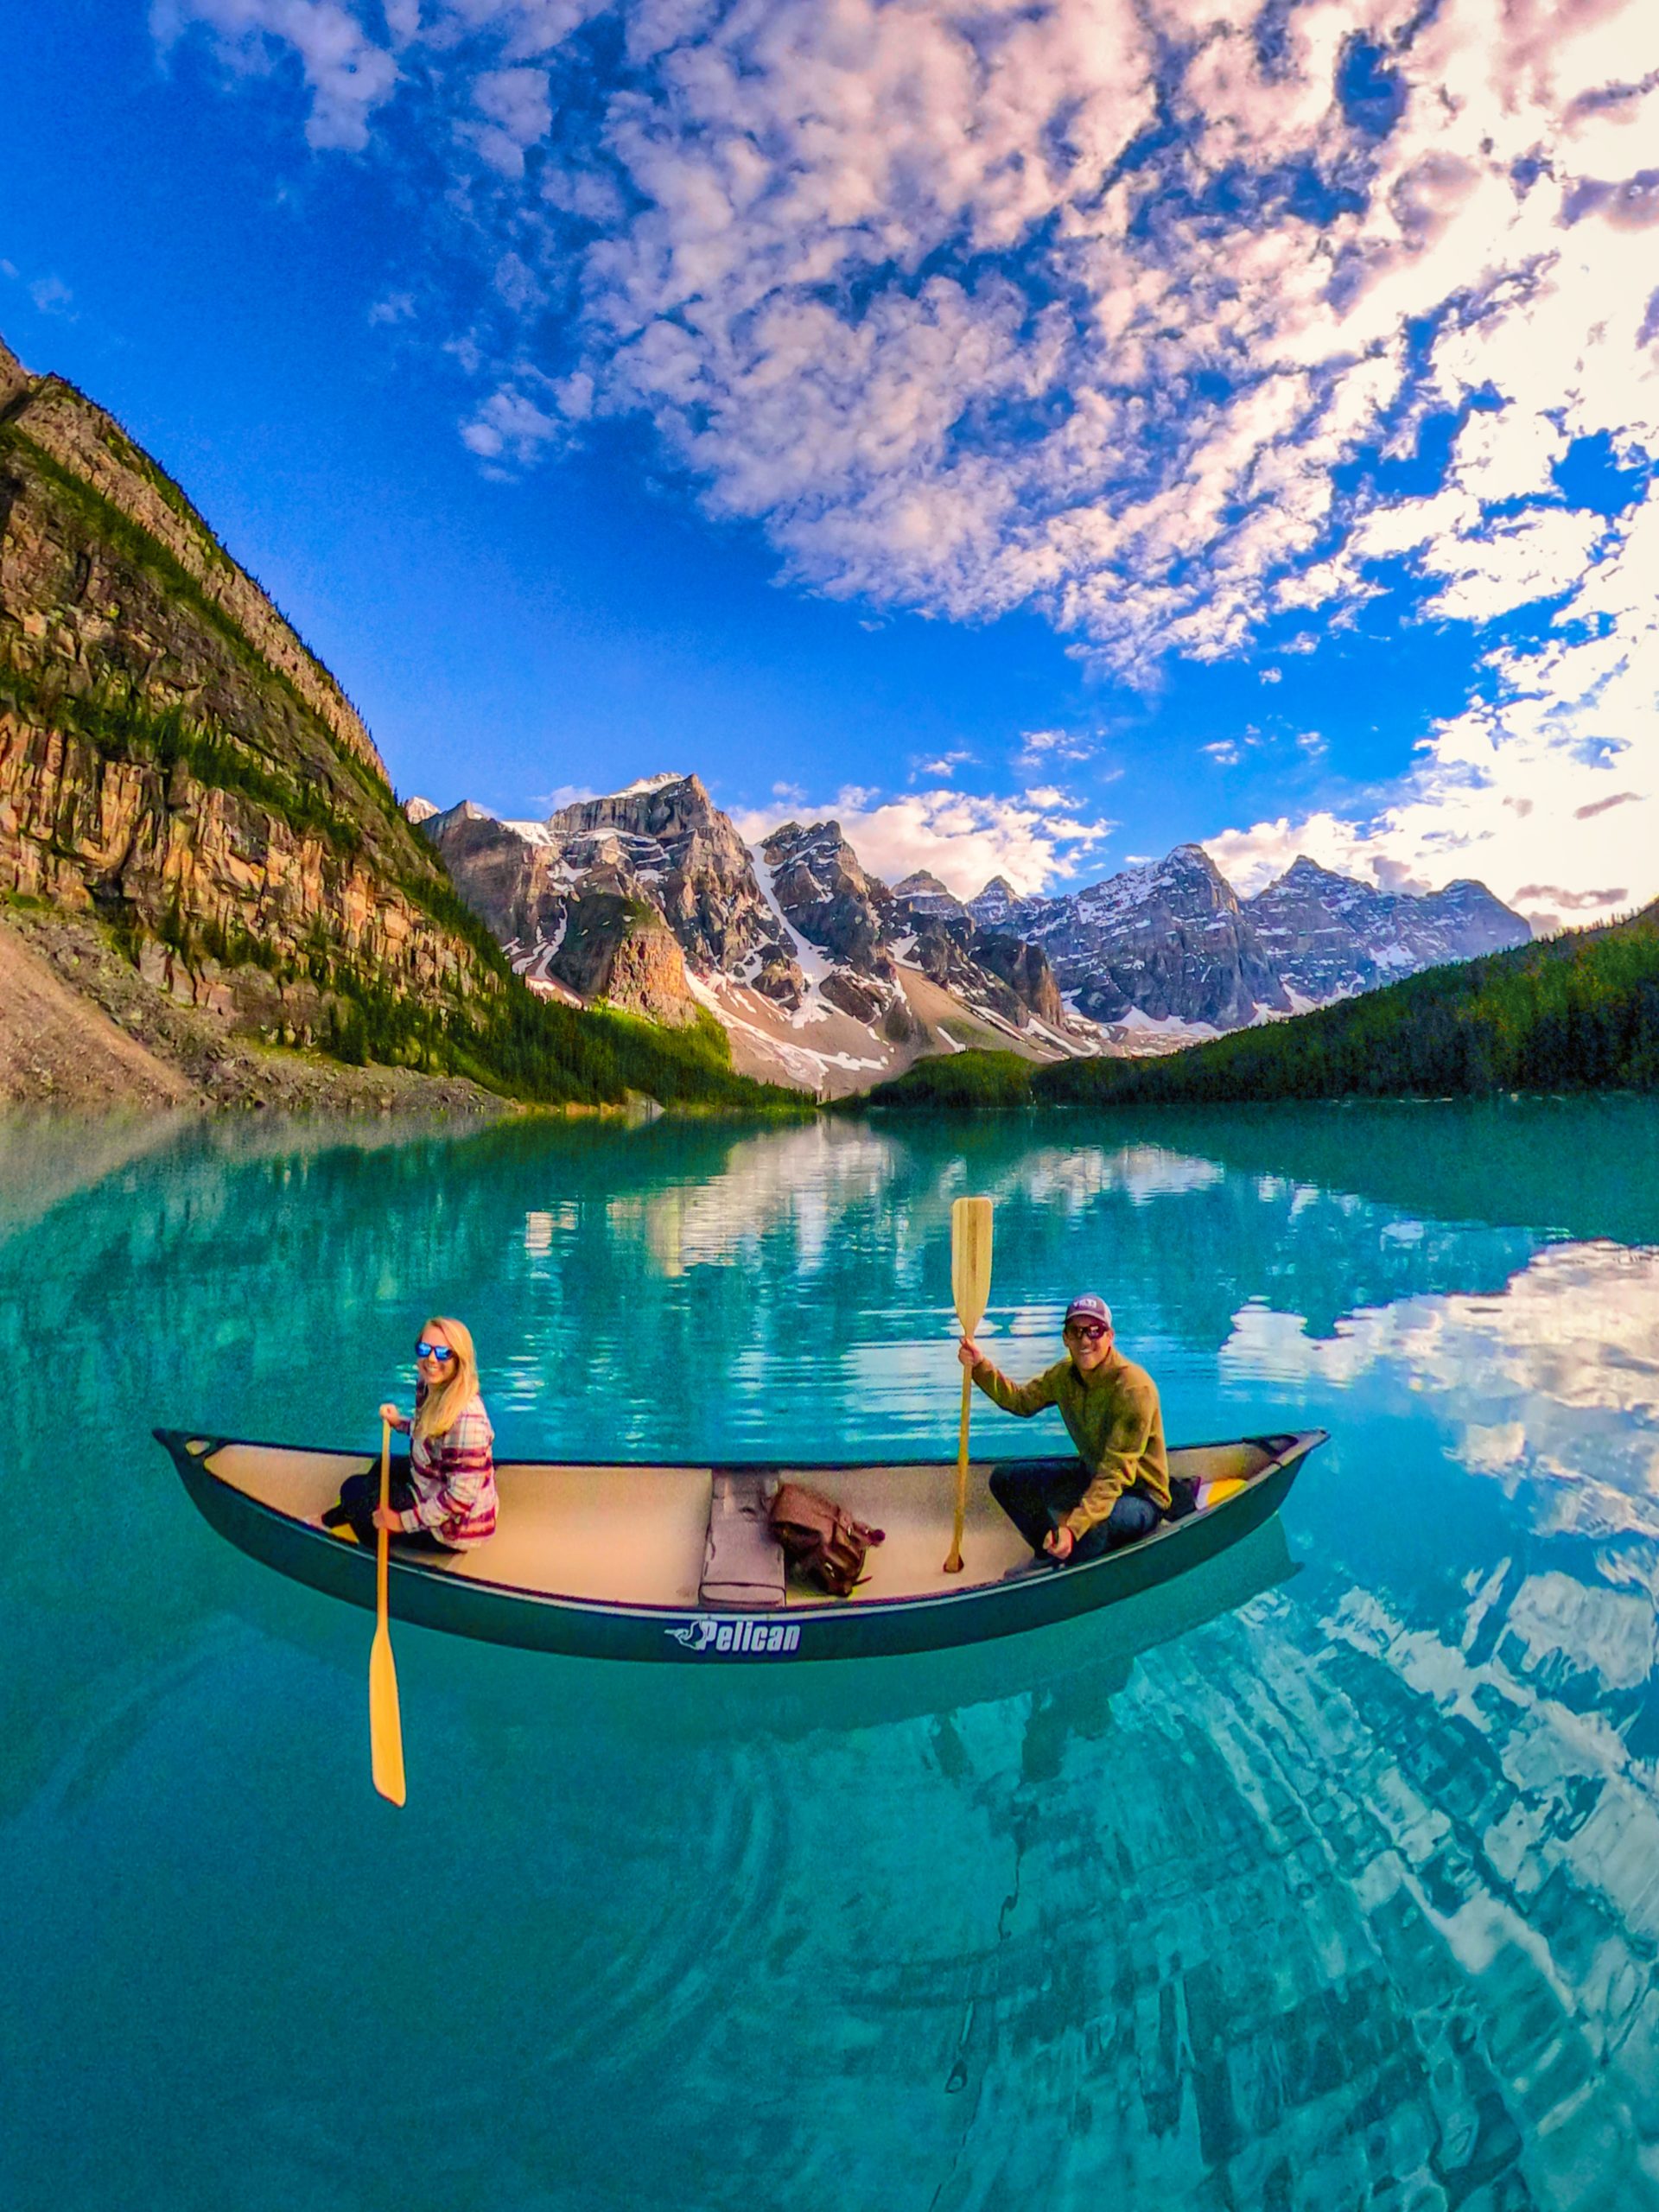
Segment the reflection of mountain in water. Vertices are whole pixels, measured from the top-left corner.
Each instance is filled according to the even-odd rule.
[[[0,2045],[0,2138],[136,2198],[148,2155],[92,2070],[79,2074],[75,2138],[54,2133],[43,2069],[81,1988],[99,1990],[99,2036],[169,2082],[169,2129],[252,2177],[247,2201],[333,2202],[344,2146],[372,2161],[389,2202],[735,2207],[821,2194],[849,2206],[1147,2212],[1641,2212],[1659,2169],[1659,1695],[1655,1694],[1659,1278],[1620,1185],[1641,1128],[1601,1105],[1515,1115],[1387,1113],[780,1132],[520,1128],[375,1150],[193,1137],[110,1166],[0,1245],[0,1317],[27,1491],[51,1506],[13,1522],[0,1570],[8,1897],[30,1946],[12,2000],[32,2032]],[[854,1714],[833,1680],[734,1685],[560,1663],[412,1634],[399,1641],[415,1863],[465,1869],[487,1911],[383,1929],[339,1871],[385,1848],[361,1773],[362,1621],[234,1555],[198,1522],[143,1432],[151,1419],[362,1441],[429,1305],[476,1321],[505,1436],[515,1449],[920,1448],[950,1439],[949,1201],[967,1188],[997,1197],[995,1312],[1033,1367],[1071,1281],[1098,1280],[1168,1373],[1172,1405],[1294,1407],[1337,1432],[1291,1502],[1298,1579],[1122,1653],[1079,1622],[1058,1667],[1032,1642]],[[473,2050],[489,2063],[446,2109],[441,2154],[362,2094],[365,2038],[423,2080]]]
[[[122,1895],[155,1955],[104,1985],[102,2026],[117,2049],[186,2038],[173,2118],[216,2160],[291,2173],[347,2142],[373,2158],[391,2202],[548,2202],[601,2212],[623,2202],[766,2203],[769,2176],[846,2205],[1202,2208],[1323,2212],[1400,2205],[1642,2210],[1656,2137],[1659,1809],[1651,1767],[1620,1740],[1633,1692],[1617,1681],[1592,1717],[1560,1704],[1498,1611],[1519,1593],[1482,1586],[1432,1625],[1319,1570],[1122,1670],[1088,1663],[1079,1623],[1071,1671],[959,1710],[837,1727],[827,1685],[820,1725],[802,1732],[682,1726],[679,1677],[575,1667],[431,1638],[407,1640],[401,1667],[427,1784],[411,1807],[423,1863],[466,1866],[490,1909],[464,1926],[440,1915],[412,1948],[326,1877],[366,1796],[338,1723],[361,1696],[327,1619],[324,1662],[249,1636],[157,1685],[119,1745],[61,1792],[64,1821],[30,1857],[23,1903],[63,1936],[66,1972],[112,1955],[108,1918],[74,1912],[114,1822],[149,1821],[150,1848],[123,1852]],[[365,2112],[353,2059],[388,2002],[409,2064],[439,2065],[457,2030],[490,2056],[486,2085],[453,2101],[436,2171],[402,2121]],[[273,1956],[258,2033],[283,2038],[280,2094],[221,1999],[213,1957],[251,1905]],[[346,2008],[322,1995],[348,1955],[365,1993]],[[577,2114],[626,2113],[626,2140]],[[295,1713],[315,1721],[315,1742],[294,1745]]]

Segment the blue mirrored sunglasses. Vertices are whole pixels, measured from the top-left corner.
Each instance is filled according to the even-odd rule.
[[[429,1343],[424,1340],[417,1340],[415,1346],[415,1352],[417,1358],[432,1357],[442,1363],[455,1358],[457,1355],[451,1347]]]

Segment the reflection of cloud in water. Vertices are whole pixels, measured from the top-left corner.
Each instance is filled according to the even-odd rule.
[[[754,1260],[760,1239],[786,1234],[797,1271],[810,1275],[823,1265],[833,1243],[865,1216],[881,1228],[879,1257],[899,1281],[909,1281],[929,1241],[948,1233],[951,1201],[969,1192],[987,1192],[997,1203],[1018,1199],[1074,1220],[1101,1198],[1118,1196],[1135,1206],[1209,1190],[1225,1179],[1216,1163],[1153,1145],[1049,1147],[1024,1154],[1011,1166],[973,1164],[950,1152],[930,1157],[866,1125],[837,1118],[786,1130],[768,1130],[734,1144],[721,1172],[697,1180],[613,1195],[603,1205],[607,1230],[616,1241],[638,1243],[664,1275],[674,1277],[696,1266],[735,1266]],[[584,1228],[577,1208],[550,1205],[526,1214],[523,1243],[531,1261],[554,1255],[560,1236]],[[1046,1333],[1053,1319],[1045,1306],[1035,1326]]]
[[[1217,1163],[1145,1143],[1110,1148],[1096,1146],[1035,1149],[1001,1179],[1003,1195],[1016,1192],[1036,1203],[1058,1203],[1063,1211],[1074,1212],[1103,1194],[1120,1192],[1137,1205],[1158,1198],[1182,1196],[1213,1186],[1224,1179],[1224,1171]]]
[[[874,1205],[891,1185],[893,1169],[892,1144],[855,1123],[823,1120],[785,1132],[771,1131],[734,1145],[723,1173],[706,1179],[611,1200],[606,1211],[613,1229],[639,1234],[664,1273],[674,1275],[692,1266],[729,1265],[753,1254],[760,1240],[786,1223],[792,1236],[797,1268],[810,1274],[821,1264],[839,1217],[859,1205]]]
[[[1652,1670],[1656,1654],[1656,1628],[1652,1605],[1644,1594],[1582,1584],[1565,1573],[1550,1572],[1529,1577],[1510,1601],[1504,1618],[1506,1634],[1517,1639],[1527,1655],[1523,1671],[1529,1674],[1562,1661],[1581,1672],[1595,1672],[1610,1689],[1628,1689],[1643,1683]]]
[[[1334,2001],[1375,1976],[1414,2021],[1410,2070],[1425,2069],[1414,2125],[1439,2134],[1428,2166],[1514,2165],[1503,2204],[1637,2206],[1653,2202],[1649,2175],[1659,2119],[1652,2095],[1659,2037],[1651,1961],[1659,1928],[1659,1815],[1649,1764],[1632,1757],[1609,1713],[1574,1712],[1554,1695],[1552,1636],[1577,1621],[1618,1682],[1633,1683],[1653,1656],[1647,1601],[1580,1587],[1554,1572],[1524,1580],[1503,1609],[1507,1562],[1475,1591],[1466,1612],[1434,1629],[1408,1625],[1376,1593],[1335,1588],[1323,1610],[1274,1600],[1246,1619],[1255,1659],[1204,1713],[1239,1796],[1313,1885]],[[1345,1928],[1335,1897],[1345,1891],[1357,1915]],[[1462,2202],[1463,2193],[1414,2196],[1409,2202]]]
[[[1659,1250],[1599,1243],[1547,1247],[1511,1278],[1502,1295],[1418,1296],[1343,1319],[1331,1339],[1314,1339],[1300,1316],[1252,1304],[1240,1310],[1222,1356],[1223,1370],[1236,1381],[1311,1382],[1341,1387],[1390,1370],[1410,1391],[1428,1395],[1459,1433],[1456,1456],[1471,1472],[1497,1476],[1512,1489],[1546,1483],[1551,1493],[1535,1504],[1548,1525],[1596,1535],[1630,1527],[1659,1534]]]

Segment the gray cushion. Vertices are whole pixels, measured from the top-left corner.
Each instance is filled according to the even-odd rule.
[[[700,1602],[704,1605],[749,1610],[781,1606],[785,1599],[784,1553],[771,1530],[767,1516],[774,1480],[764,1473],[728,1471],[715,1473]]]

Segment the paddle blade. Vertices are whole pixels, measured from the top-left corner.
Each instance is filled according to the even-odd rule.
[[[377,1792],[397,1806],[404,1806],[406,1795],[403,1746],[397,1679],[389,1632],[384,1625],[378,1628],[372,1645],[369,1684],[372,1781]]]
[[[972,1336],[983,1316],[988,1299],[991,1278],[992,1233],[992,1200],[983,1198],[960,1198],[953,1203],[951,1218],[952,1237],[952,1290],[958,1319],[964,1336]]]

